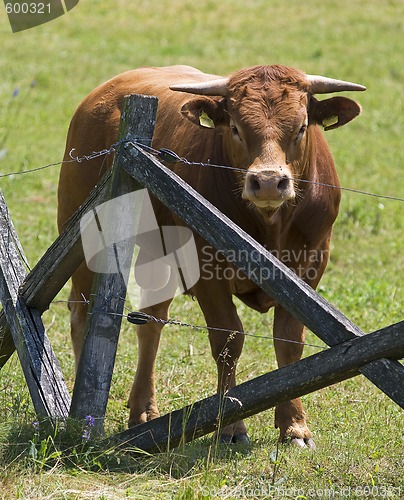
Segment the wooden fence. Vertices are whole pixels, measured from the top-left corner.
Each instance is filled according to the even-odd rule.
[[[4,307],[0,317],[0,369],[17,349],[36,412],[40,415],[55,420],[69,416],[80,419],[88,415],[94,416],[98,431],[102,431],[122,318],[127,282],[122,274],[95,274],[90,311],[97,312],[88,316],[87,333],[71,402],[60,368],[42,323],[41,315],[84,259],[80,236],[80,221],[83,215],[101,203],[130,192],[145,187],[195,231],[226,256],[240,255],[239,261],[231,260],[238,268],[246,272],[262,289],[311,330],[331,348],[233,388],[224,395],[215,395],[114,436],[110,440],[116,445],[152,452],[164,450],[213,431],[220,425],[226,425],[284,402],[353,376],[363,374],[404,409],[404,366],[397,360],[404,357],[404,321],[365,336],[360,329],[320,296],[272,254],[254,240],[176,175],[143,149],[141,144],[151,145],[158,102],[155,97],[133,95],[128,97],[122,114],[118,149],[111,169],[72,218],[64,231],[29,274],[25,272],[23,252],[3,199],[0,200],[0,299]],[[127,234],[133,234],[132,216],[111,223],[122,224]],[[129,265],[134,248],[128,243],[125,254],[119,259]],[[267,278],[261,282],[257,278],[264,267]]]

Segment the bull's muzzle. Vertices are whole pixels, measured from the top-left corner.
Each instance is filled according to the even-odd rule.
[[[295,198],[295,194],[294,183],[290,176],[283,172],[268,170],[263,170],[259,171],[251,171],[246,174],[242,196],[242,198],[253,203],[259,208],[276,209],[280,207],[285,202]]]

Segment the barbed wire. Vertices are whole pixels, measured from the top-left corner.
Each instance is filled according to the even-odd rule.
[[[70,160],[64,160],[52,163],[31,169],[16,171],[5,173],[0,173],[0,178],[10,177],[18,175],[27,174],[50,168],[55,166],[59,166],[65,163],[80,163],[85,161],[89,161],[102,156],[107,156],[116,151],[118,146],[125,144],[130,144],[143,149],[163,161],[170,163],[181,163],[188,166],[193,166],[214,168],[230,170],[236,172],[245,173],[246,169],[225,165],[216,164],[209,162],[199,162],[191,161],[184,157],[167,148],[156,149],[136,141],[130,140],[123,140],[115,143],[108,148],[92,152],[86,155],[78,156],[73,156],[74,148],[69,152]],[[304,183],[321,186],[348,192],[386,200],[404,202],[404,198],[398,196],[373,193],[368,191],[325,183],[308,179],[289,177],[288,180]]]
[[[295,344],[325,350],[327,347],[309,343],[265,335],[255,334],[248,332],[211,326],[199,325],[170,318],[166,320],[153,316],[141,311],[133,311],[126,306],[123,307],[128,311],[128,314],[108,312],[104,311],[93,311],[88,314],[106,314],[110,316],[118,316],[126,319],[129,323],[137,325],[144,325],[154,322],[166,326],[166,325],[177,326],[187,328],[191,328],[197,331],[215,331],[230,335],[241,335],[254,338]],[[56,300],[52,301],[52,304],[64,303],[67,304],[84,304],[88,306],[90,304],[90,300],[85,298],[82,293],[82,300]]]
[[[61,165],[62,162],[57,162],[34,168],[26,170],[10,172],[8,173],[0,173],[0,178],[11,177],[18,175],[26,174],[39,171],[42,170],[55,166]]]
[[[171,325],[185,327],[189,327],[194,329],[207,331],[211,330],[231,334],[229,335],[237,334],[261,339],[265,339],[273,341],[278,341],[312,347],[320,349],[326,349],[326,347],[288,339],[279,338],[271,336],[253,334],[248,332],[231,329],[227,329],[222,327],[216,327],[200,325],[196,325],[192,323],[188,323],[174,319],[165,320],[139,311],[127,313],[129,315],[124,315],[131,324],[146,324],[152,322],[160,323],[164,326],[167,325]]]
[[[105,156],[110,154],[115,151],[120,142],[116,142],[118,143],[113,144],[110,148],[91,153],[87,155],[80,156],[74,157],[73,154],[74,148],[70,151],[69,155],[71,159],[69,160],[64,160],[52,163],[42,166],[30,169],[5,173],[0,173],[0,178],[8,177],[25,174],[31,173],[50,168],[55,166],[59,166],[65,163],[80,163],[83,161],[89,161],[98,157]]]
[[[189,166],[211,167],[231,170],[237,172],[245,173],[246,169],[229,166],[200,162],[192,162],[185,158],[178,155],[174,152],[166,148],[162,148],[158,150],[141,144],[133,143],[132,144],[142,148],[161,159],[170,163],[182,163]],[[373,197],[397,201],[404,202],[404,198],[390,195],[384,195],[368,192],[368,191],[334,185],[306,179],[287,177],[288,180],[311,184],[340,190]],[[265,176],[265,172],[259,174]],[[267,175],[274,177],[271,173]],[[286,178],[282,176],[282,180]]]

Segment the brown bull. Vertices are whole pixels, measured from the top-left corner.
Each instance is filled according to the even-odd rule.
[[[360,113],[360,106],[348,98],[338,97],[317,101],[314,94],[365,89],[360,85],[306,74],[284,66],[259,66],[241,70],[226,78],[205,74],[189,67],[177,66],[164,68],[144,68],[123,73],[98,87],[83,100],[72,119],[67,140],[65,161],[73,147],[78,156],[110,147],[117,139],[123,96],[133,93],[155,95],[160,99],[153,146],[169,148],[192,161],[232,166],[238,169],[234,171],[209,167],[172,167],[176,172],[245,231],[280,258],[312,287],[316,287],[326,267],[332,226],[339,210],[340,192],[325,185],[338,186],[338,179],[331,154],[321,131],[336,128],[347,123]],[[239,274],[226,272],[233,268],[200,237],[195,237],[201,264],[201,278],[190,291],[197,299],[206,319],[212,353],[218,368],[218,391],[225,391],[236,384],[236,363],[241,354],[244,337],[238,334],[230,338],[223,330],[240,331],[244,330],[231,296],[236,296],[249,306],[262,313],[274,306],[274,332],[276,357],[279,367],[301,359],[304,339],[304,327],[252,282]],[[139,362],[129,401],[131,426],[159,416],[155,393],[155,363],[162,325],[157,322],[138,327]],[[64,163],[60,174],[58,224],[61,232],[67,220],[82,203],[110,163],[98,158],[85,163]],[[92,278],[91,272],[83,264],[72,277],[71,330],[77,367],[82,347],[87,308],[81,301],[82,296],[89,297]],[[275,420],[282,440],[289,438],[299,445],[314,447],[300,398],[276,407]],[[235,442],[248,440],[245,424],[241,421],[222,429],[222,439]],[[156,215],[160,225],[182,224],[156,202]],[[147,313],[166,320],[170,301],[146,308]],[[202,263],[209,261],[210,271]]]

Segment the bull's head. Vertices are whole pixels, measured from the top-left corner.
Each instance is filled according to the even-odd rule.
[[[242,197],[259,208],[271,211],[277,209],[286,202],[294,199],[296,195],[296,182],[308,174],[306,171],[313,127],[311,125],[322,125],[326,131],[339,127],[347,123],[360,114],[361,108],[356,102],[344,97],[335,97],[319,101],[312,96],[319,94],[336,92],[366,90],[363,86],[349,82],[305,74],[293,69],[281,66],[258,66],[236,72],[230,77],[188,84],[182,84],[169,87],[173,90],[186,92],[202,96],[188,101],[181,110],[184,116],[201,127],[225,127],[224,137],[226,142],[226,148],[233,166],[247,170],[242,182]],[[213,98],[205,96],[217,96]]]

